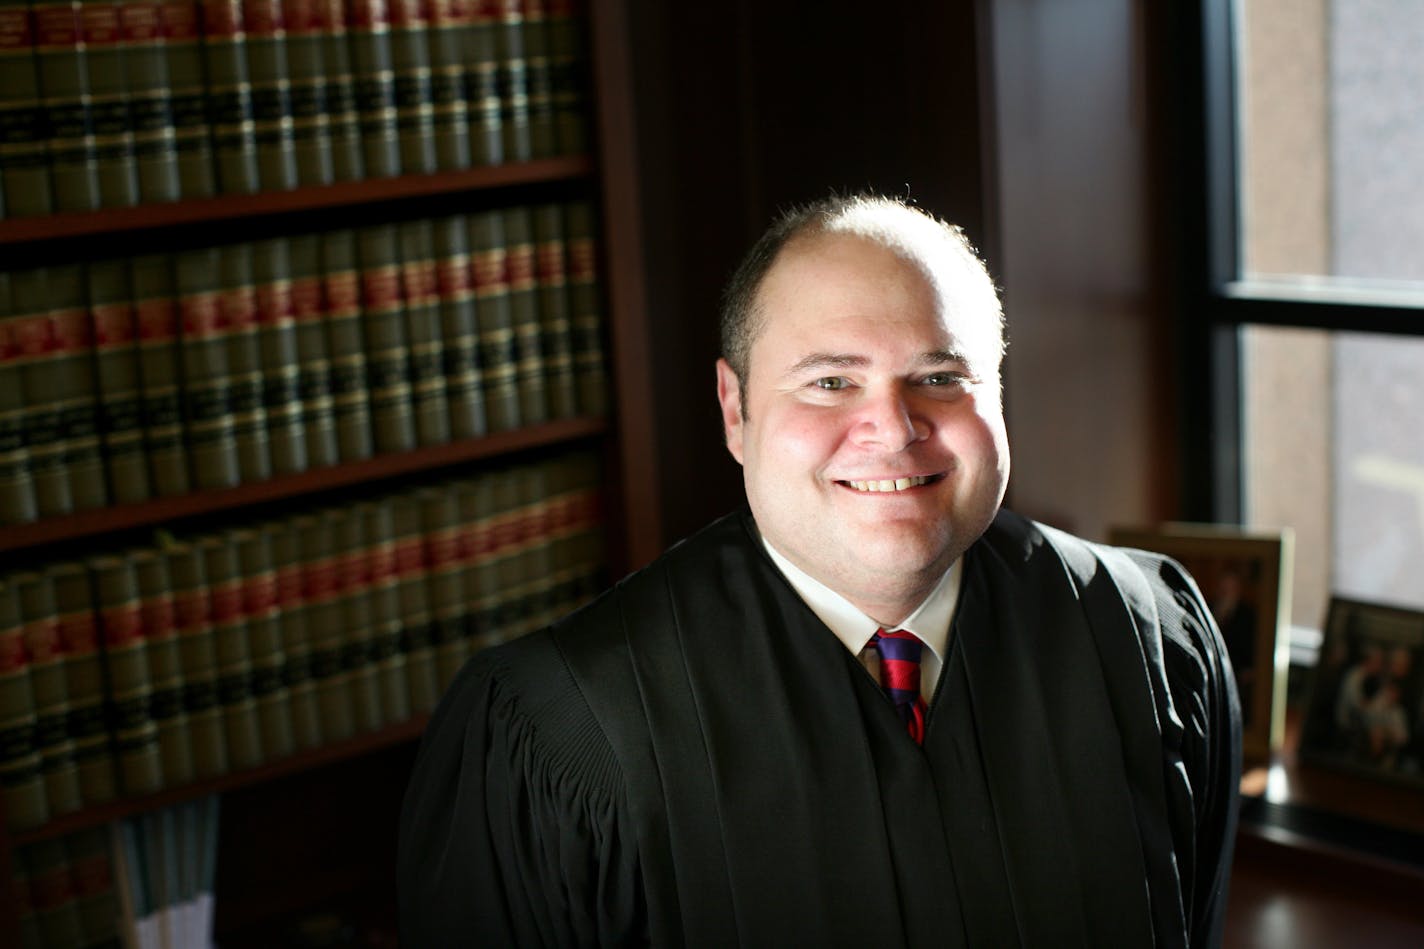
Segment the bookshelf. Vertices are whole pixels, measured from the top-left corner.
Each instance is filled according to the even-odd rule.
[[[427,484],[552,464],[567,451],[599,459],[598,510],[604,571],[616,574],[652,558],[660,545],[656,468],[645,447],[652,443],[647,327],[644,313],[638,173],[634,156],[626,14],[622,2],[598,2],[584,11],[586,87],[580,96],[589,131],[586,146],[572,153],[517,154],[495,163],[324,183],[294,182],[296,186],[0,219],[0,271],[73,266],[143,254],[177,256],[194,244],[209,244],[227,252],[240,245],[331,230],[581,201],[593,205],[606,405],[601,411],[550,413],[503,430],[414,444],[258,478],[0,524],[0,574],[18,571],[62,557],[86,563],[91,551],[130,546],[157,531],[226,531],[249,521],[300,517],[305,510],[362,502],[367,495],[397,492],[408,483]],[[16,887],[16,851],[218,793],[237,796],[232,819],[224,811],[223,836],[239,836],[270,807],[285,834],[256,834],[267,853],[236,837],[218,877],[218,934],[231,936],[231,944],[263,944],[267,920],[355,899],[383,885],[385,868],[372,866],[386,850],[410,757],[429,713],[418,710],[394,721],[244,766],[78,807],[19,831],[0,821],[0,945],[20,944],[22,901]],[[314,840],[369,835],[375,855],[317,874],[301,839],[310,831]],[[297,812],[283,802],[319,799],[355,775],[379,813],[367,819],[349,805]],[[540,9],[569,14],[572,4],[502,4],[506,10]],[[250,879],[275,873],[281,884]]]

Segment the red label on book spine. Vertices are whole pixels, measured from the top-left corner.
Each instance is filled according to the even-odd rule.
[[[164,36],[170,41],[192,41],[197,39],[199,34],[196,6],[186,0],[174,0],[160,4],[160,18]]]
[[[121,33],[126,43],[143,43],[161,40],[164,34],[160,5],[150,2],[132,2],[121,5],[119,14]]]
[[[258,322],[269,325],[275,325],[292,319],[294,315],[294,301],[293,284],[288,281],[276,281],[258,286],[256,292],[257,318]]]
[[[102,612],[101,617],[105,646],[112,648],[122,648],[140,641],[144,635],[143,619],[139,604],[135,601],[105,608]]]
[[[118,7],[109,5],[101,6],[85,3],[81,10],[85,46],[111,46],[120,42],[122,38]]]
[[[126,302],[121,303],[99,304],[94,305],[91,311],[93,322],[95,346],[102,348],[122,346],[133,343],[134,337],[134,316],[132,307]]]
[[[229,328],[240,330],[256,326],[258,310],[255,289],[249,285],[223,290],[219,296],[223,325]]]
[[[242,6],[240,0],[203,0],[202,6],[203,14],[203,32],[205,36],[228,39],[238,39],[244,37],[244,24]]]
[[[175,339],[177,327],[177,308],[173,300],[165,298],[140,301],[137,305],[138,327],[140,340],[156,342]]]
[[[4,8],[0,10],[0,50],[15,50],[31,47],[34,42],[34,35],[31,25],[31,18],[27,9]]]
[[[49,48],[72,47],[78,45],[83,38],[81,22],[77,8],[67,2],[49,5],[35,5],[34,10],[34,26],[37,46],[42,49]]]
[[[98,629],[95,614],[88,609],[61,615],[59,619],[59,632],[66,654],[82,656],[96,651],[98,647]]]
[[[200,338],[216,334],[223,329],[222,312],[218,302],[218,296],[214,291],[184,296],[181,301],[182,321],[183,333],[189,338]]]

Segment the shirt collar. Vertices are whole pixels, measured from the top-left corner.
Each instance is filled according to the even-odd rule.
[[[778,551],[762,536],[762,543],[773,562],[807,605],[853,655],[858,655],[881,626],[877,621],[867,616],[838,593],[804,572]],[[947,652],[950,622],[957,604],[961,583],[963,557],[953,563],[923,602],[896,628],[913,632],[942,663]]]

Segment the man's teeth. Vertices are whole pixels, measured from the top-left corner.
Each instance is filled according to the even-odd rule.
[[[846,482],[849,486],[858,491],[869,492],[890,492],[904,490],[910,487],[922,485],[930,480],[929,476],[912,476],[907,478],[861,481],[850,481]]]

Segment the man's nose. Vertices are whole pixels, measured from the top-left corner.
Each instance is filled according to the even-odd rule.
[[[929,435],[929,424],[916,410],[913,401],[898,383],[878,389],[867,389],[860,405],[852,432],[852,438],[860,445],[888,451],[899,451]]]

